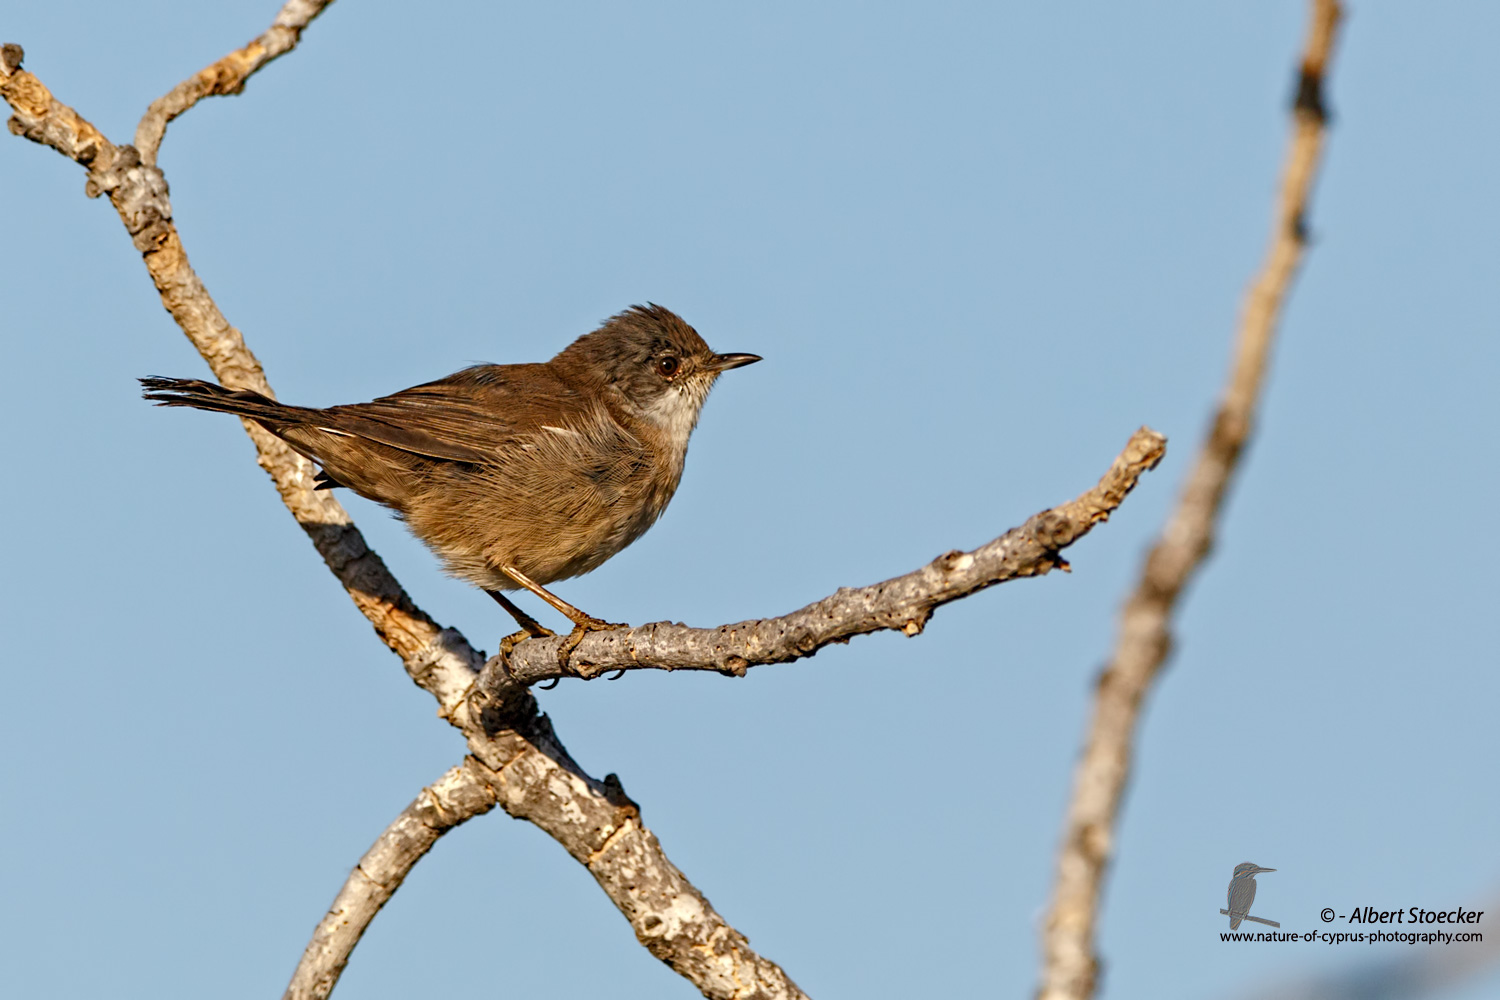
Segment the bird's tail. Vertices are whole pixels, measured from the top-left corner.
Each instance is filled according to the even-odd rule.
[[[1242,917],[1235,915],[1236,916],[1231,916],[1230,925],[1231,930],[1236,930],[1242,921]]]
[[[299,423],[311,412],[306,409],[282,404],[252,390],[231,390],[217,384],[201,380],[150,377],[140,379],[144,398],[163,406],[184,406],[213,411],[230,413],[274,424]]]

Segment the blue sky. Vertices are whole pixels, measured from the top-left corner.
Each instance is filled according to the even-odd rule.
[[[621,307],[651,299],[681,312],[716,349],[766,357],[715,388],[671,510],[640,542],[560,595],[607,620],[713,624],[778,613],[981,543],[1089,486],[1140,423],[1169,435],[1169,457],[1114,518],[1070,551],[1074,573],[1005,585],[939,611],[921,637],[874,636],[738,680],[674,674],[562,685],[541,699],[577,760],[597,775],[616,771],[673,858],[731,921],[815,997],[1029,996],[1062,812],[1095,672],[1109,650],[1117,606],[1174,495],[1221,383],[1243,290],[1264,249],[1287,130],[1285,108],[1304,23],[1304,4],[653,4],[445,5],[437,18],[379,0],[336,4],[240,97],[207,101],[170,126],[161,154],[180,231],[197,270],[287,401],[318,406],[371,398],[480,361],[541,361]],[[1286,317],[1262,416],[1214,556],[1184,606],[1175,657],[1148,705],[1102,924],[1105,997],[1233,997],[1259,984],[1410,952],[1408,946],[1257,949],[1220,944],[1218,909],[1235,863],[1268,865],[1256,906],[1290,929],[1313,930],[1321,907],[1476,907],[1500,888],[1500,797],[1495,796],[1496,592],[1497,259],[1495,6],[1353,4],[1330,85],[1335,124],[1311,219],[1313,246]],[[18,996],[276,996],[349,867],[415,792],[460,758],[462,743],[377,641],[280,505],[234,420],[141,403],[137,375],[203,376],[207,369],[168,319],[112,210],[82,197],[83,171],[53,153],[8,135],[0,146],[6,488],[0,494],[7,697],[0,701],[0,851],[11,860],[0,899],[1,983]],[[643,950],[585,872],[536,829],[493,813],[445,837],[375,922],[338,989],[345,1000],[443,990],[557,997],[695,995]],[[46,84],[119,142],[150,100],[270,24],[272,3],[17,4],[0,27]],[[350,511],[421,606],[490,651],[508,628],[487,597],[453,580],[382,509],[350,496]],[[1492,996],[1494,976],[1448,995]]]

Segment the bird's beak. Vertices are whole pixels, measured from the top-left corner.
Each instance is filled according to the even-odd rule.
[[[763,360],[760,356],[746,353],[731,353],[727,354],[717,354],[712,358],[708,367],[715,372],[721,372],[745,366]]]
[[[1268,868],[1258,867],[1254,869],[1254,873],[1273,872],[1277,869]]]

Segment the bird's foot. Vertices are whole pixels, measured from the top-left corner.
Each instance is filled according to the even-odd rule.
[[[553,631],[533,622],[536,628],[526,628],[506,636],[500,640],[499,649],[500,655],[508,662],[511,653],[517,644],[532,638],[545,638],[557,635]]]
[[[564,672],[569,674],[573,672],[569,665],[570,656],[588,633],[595,631],[605,631],[630,628],[629,623],[612,623],[588,616],[583,616],[574,620],[574,628],[558,650],[559,661]]]

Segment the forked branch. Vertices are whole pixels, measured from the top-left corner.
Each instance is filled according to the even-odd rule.
[[[297,45],[302,32],[333,0],[288,0],[265,33],[192,76],[152,103],[137,126],[134,144],[144,164],[155,165],[158,151],[168,123],[207,96],[239,94],[250,77],[273,60],[290,51]]]
[[[518,647],[508,671],[493,662],[479,684],[480,657],[458,631],[442,628],[416,606],[330,494],[315,490],[311,464],[254,423],[246,422],[260,465],[269,473],[284,502],[381,639],[400,656],[411,679],[438,699],[441,715],[466,735],[471,756],[416,798],[362,859],[309,944],[287,996],[327,997],[364,929],[413,865],[445,831],[495,805],[544,829],[591,872],[649,949],[709,997],[742,1000],[803,997],[781,968],[758,955],[671,863],[614,775],[595,781],[573,762],[529,693],[528,684],[562,673],[549,642],[535,639]],[[843,591],[782,619],[698,631],[659,623],[618,636],[594,635],[575,651],[571,671],[584,677],[620,667],[701,668],[737,673],[752,664],[792,660],[854,635],[890,627],[915,635],[936,607],[999,582],[1067,566],[1058,553],[1117,507],[1142,473],[1160,461],[1164,440],[1142,428],[1097,487],[971,553],[951,553],[910,574],[864,590]],[[20,46],[0,49],[0,93],[14,110],[10,130],[57,150],[88,168],[87,194],[108,194],[141,256],[166,308],[223,384],[272,394],[260,364],[219,310],[189,263],[172,217],[165,178],[153,162],[167,122],[208,94],[235,92],[259,67],[294,46],[299,32],[326,3],[292,0],[267,35],[186,82],[151,107],[138,132],[146,157],[129,145],[115,145],[23,68]]]
[[[803,995],[775,964],[757,955],[670,863],[614,780],[591,780],[572,762],[524,687],[513,684],[486,698],[484,716],[471,711],[467,698],[482,660],[458,631],[441,628],[415,604],[363,538],[339,503],[315,486],[310,463],[253,423],[247,423],[261,466],[269,472],[282,499],[382,640],[400,656],[410,677],[438,700],[441,714],[466,735],[479,774],[493,787],[496,801],[510,813],[538,824],[590,869],[635,926],[643,942],[710,997],[797,998]],[[12,106],[11,131],[50,147],[89,168],[88,195],[107,193],[139,250],[166,308],[224,384],[271,393],[263,372],[238,331],[230,326],[191,268],[172,220],[165,179],[158,168],[142,163],[133,146],[113,144],[23,68],[19,45],[0,49],[0,95]],[[327,997],[365,926],[383,901],[378,886],[358,884],[369,871],[362,862],[336,903],[335,934],[324,920],[299,967],[295,997]],[[382,873],[396,869],[384,845],[406,841],[409,816],[404,812],[365,858]],[[426,823],[431,839],[482,809],[448,808],[442,822]],[[655,880],[639,891],[635,872],[650,870]],[[634,819],[604,822],[623,811]],[[421,795],[408,812],[425,808]]]

